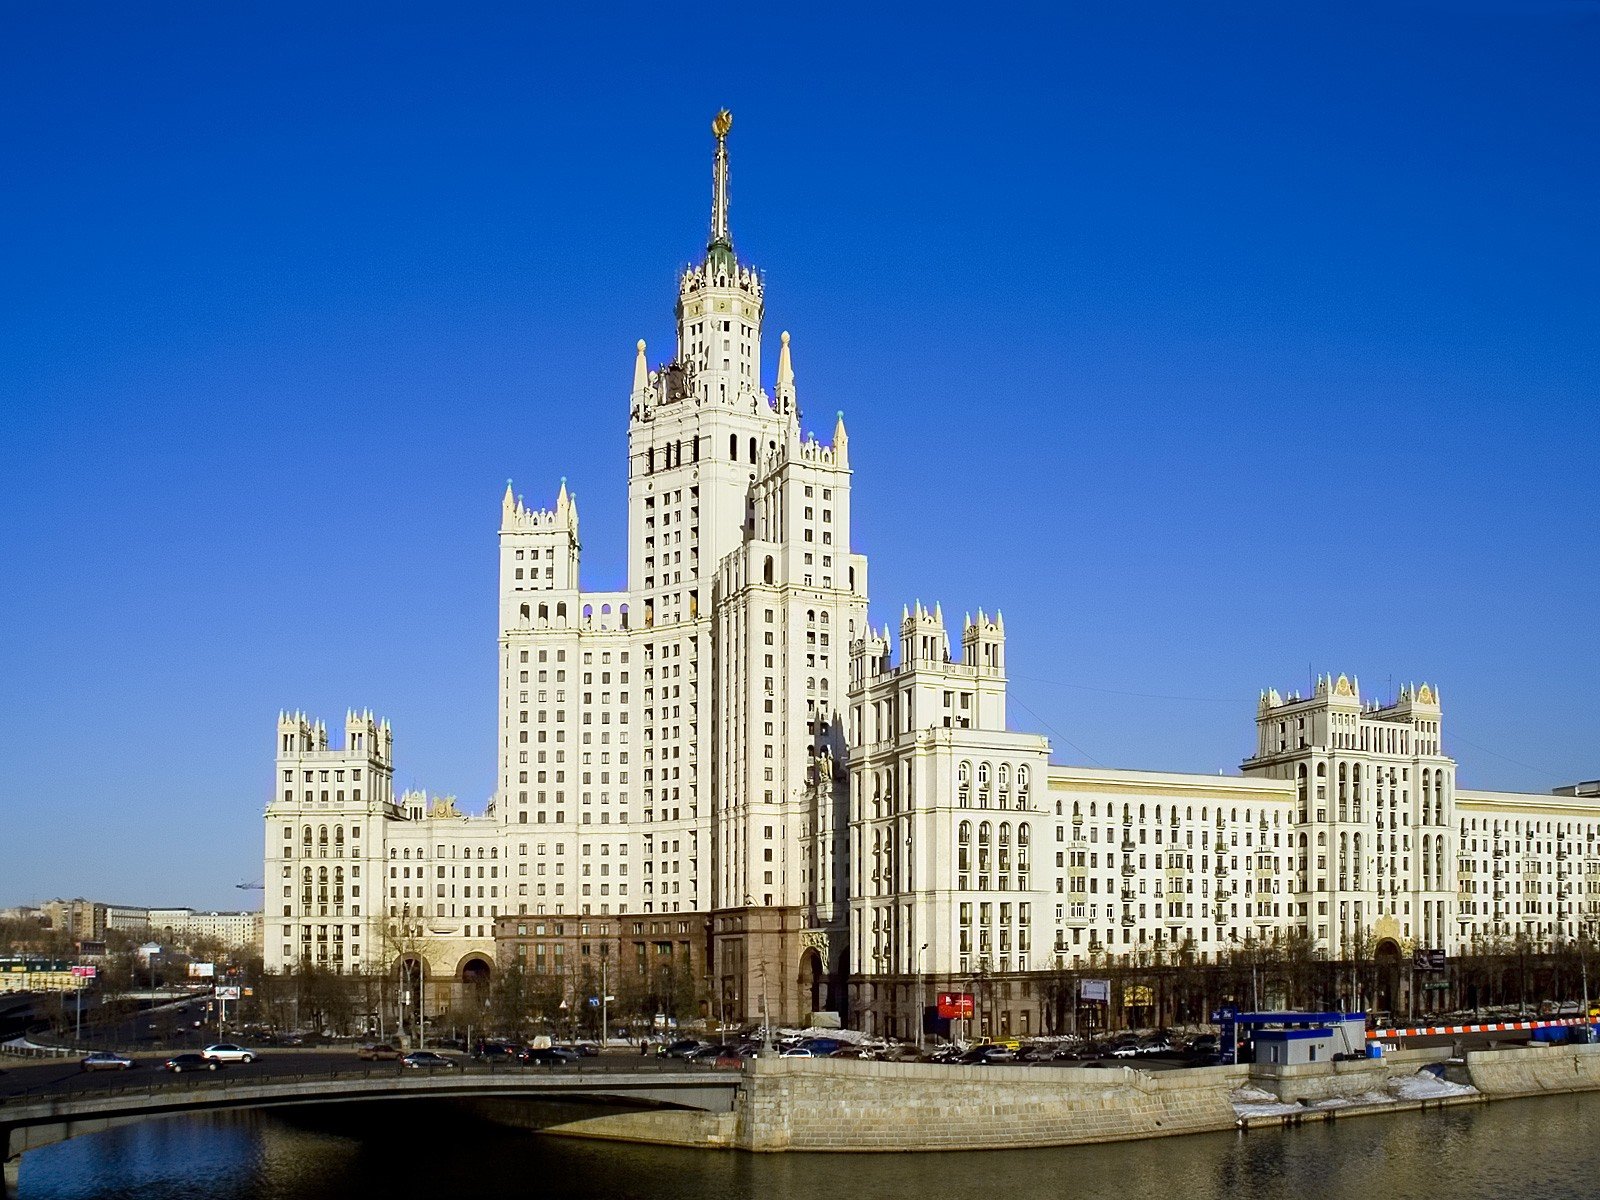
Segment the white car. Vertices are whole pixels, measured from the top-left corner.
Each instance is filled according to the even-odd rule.
[[[247,1064],[255,1061],[256,1055],[253,1051],[235,1044],[223,1043],[207,1046],[203,1052],[203,1057],[209,1060],[224,1063],[238,1062]]]

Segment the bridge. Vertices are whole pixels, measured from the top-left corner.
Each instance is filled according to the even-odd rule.
[[[249,1077],[223,1072],[182,1077],[148,1072],[138,1081],[121,1075],[108,1086],[12,1095],[0,1101],[0,1146],[3,1150],[6,1195],[15,1195],[21,1156],[32,1149],[125,1124],[178,1113],[408,1099],[530,1099],[625,1103],[642,1107],[720,1113],[732,1112],[742,1080],[742,1072],[706,1070],[558,1070],[387,1072],[357,1069],[299,1074]]]

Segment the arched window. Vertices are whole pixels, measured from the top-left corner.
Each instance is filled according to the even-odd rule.
[[[765,558],[763,570],[763,582],[771,585],[774,581],[774,563],[772,557],[769,556]]]
[[[752,436],[749,440],[749,460],[753,465],[757,460],[757,439]]]
[[[981,785],[987,785],[990,777],[990,765],[986,762],[979,764],[978,771],[978,783]]]

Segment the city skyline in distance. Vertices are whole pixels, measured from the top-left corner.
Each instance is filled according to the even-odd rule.
[[[336,726],[346,708],[369,708],[395,724],[396,779],[481,808],[494,784],[494,529],[506,476],[533,506],[550,504],[563,475],[584,504],[586,588],[622,581],[622,435],[635,340],[669,358],[674,275],[706,238],[710,114],[733,108],[731,225],[742,256],[767,271],[767,357],[790,330],[804,424],[824,436],[844,410],[857,474],[856,547],[871,557],[874,624],[915,600],[1006,612],[1016,727],[1047,733],[1057,761],[1233,773],[1250,747],[1258,691],[1306,689],[1315,672],[1358,674],[1366,696],[1425,680],[1443,692],[1445,740],[1465,786],[1540,790],[1594,775],[1592,506],[1581,470],[1594,441],[1594,246],[1581,204],[1596,170],[1574,156],[1590,91],[1556,11],[1521,21],[1488,7],[1458,18],[1392,16],[1394,47],[1370,58],[1350,34],[1274,16],[1279,58],[1190,54],[1180,13],[1160,36],[1074,16],[1057,29],[1081,69],[1070,84],[1000,69],[1027,39],[976,40],[986,103],[941,96],[900,60],[869,93],[802,100],[742,78],[709,80],[662,100],[620,71],[593,77],[581,108],[551,104],[578,70],[522,87],[512,53],[463,28],[398,26],[377,33],[385,53],[345,80],[333,71],[355,28],[331,26],[324,47],[273,61],[219,19],[161,49],[153,33],[105,27],[82,44],[82,94],[57,81],[42,121],[8,126],[21,186],[5,203],[20,260],[0,330],[9,474],[7,694],[16,737],[5,789],[12,824],[36,812],[29,840],[0,852],[3,905],[78,893],[124,903],[245,907],[258,870],[276,711],[299,708]],[[430,86],[400,82],[437,36],[467,57]],[[115,112],[94,104],[131,78],[141,52],[168,65]],[[1404,50],[1445,37],[1438,61],[1403,74]],[[49,54],[3,87],[36,85]],[[60,53],[72,28],[38,26]],[[853,79],[844,55],[820,79]],[[819,35],[789,31],[823,59]]]

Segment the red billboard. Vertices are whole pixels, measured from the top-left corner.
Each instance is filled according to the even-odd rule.
[[[938,993],[937,998],[937,1016],[942,1019],[972,1019],[975,1013],[974,996],[970,993]]]

